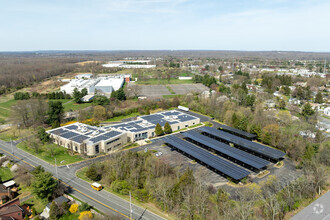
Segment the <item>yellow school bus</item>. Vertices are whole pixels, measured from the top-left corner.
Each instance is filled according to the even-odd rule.
[[[92,188],[98,191],[102,190],[102,188],[103,188],[101,184],[94,182],[91,186]]]

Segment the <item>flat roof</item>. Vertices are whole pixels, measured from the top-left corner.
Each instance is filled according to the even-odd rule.
[[[167,121],[170,125],[174,124],[181,123],[193,120],[198,119],[198,118],[176,110],[172,110],[170,111],[166,111],[153,114],[150,115],[140,116],[135,120],[121,123],[109,126],[106,127],[109,128],[114,128],[130,132],[140,132],[145,131],[150,129],[154,129],[157,124],[164,126]]]
[[[58,128],[47,131],[47,133],[53,134],[72,141],[77,143],[81,143],[91,141],[92,143],[96,143],[102,141],[106,141],[114,138],[124,133],[117,131],[111,130],[111,128],[107,128],[91,126],[86,124],[83,124],[78,122],[73,124],[68,125]]]

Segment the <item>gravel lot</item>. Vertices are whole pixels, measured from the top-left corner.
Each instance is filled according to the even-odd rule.
[[[140,96],[152,97],[154,98],[158,97],[162,97],[164,95],[171,95],[170,91],[168,89],[165,85],[140,85],[138,86],[142,89],[141,90]]]

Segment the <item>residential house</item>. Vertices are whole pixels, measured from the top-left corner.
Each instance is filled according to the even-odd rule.
[[[4,219],[19,220],[23,220],[25,215],[25,211],[20,205],[19,197],[15,199],[10,201],[0,206],[0,219]]]

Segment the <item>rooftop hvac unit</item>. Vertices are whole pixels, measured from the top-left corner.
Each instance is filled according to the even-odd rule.
[[[99,131],[97,130],[95,131],[93,131],[92,134],[94,136],[99,134]]]

